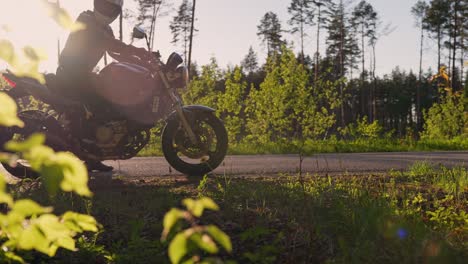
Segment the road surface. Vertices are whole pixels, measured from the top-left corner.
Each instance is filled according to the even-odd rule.
[[[462,166],[468,169],[468,152],[406,152],[404,153],[358,153],[336,154],[320,154],[310,157],[305,157],[302,163],[302,171],[312,173],[352,173],[359,174],[371,172],[384,172],[392,169],[399,170],[403,170],[408,168],[412,164],[419,161],[426,161],[436,165],[442,165],[450,167],[455,166]],[[213,172],[219,175],[268,175],[280,173],[295,173],[299,171],[300,163],[300,159],[298,155],[266,155],[244,156],[228,156],[222,165]],[[114,175],[134,177],[147,176],[175,176],[181,174],[170,167],[163,157],[150,157],[148,158],[135,158],[124,161],[107,161],[104,163],[114,166]]]

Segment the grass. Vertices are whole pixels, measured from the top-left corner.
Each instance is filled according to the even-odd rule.
[[[272,142],[260,143],[243,141],[239,143],[230,143],[230,147],[228,153],[231,155],[247,155],[270,154],[292,154],[301,152],[306,155],[312,155],[318,153],[352,153],[375,152],[398,152],[421,151],[459,151],[468,150],[468,138],[461,137],[450,140],[421,140],[417,141],[406,139],[392,139],[386,138],[382,139],[376,138],[372,139],[366,138],[351,140],[340,140],[336,139],[322,140],[308,140],[303,143],[296,141]],[[139,154],[139,156],[161,156],[162,154],[159,137],[154,136],[151,141]]]
[[[68,194],[61,195],[51,200],[35,182],[24,183],[13,187],[17,196],[32,196],[43,204],[52,204],[58,212],[69,209],[92,213],[102,225],[102,232],[97,236],[82,237],[79,242],[79,251],[73,253],[62,251],[53,259],[34,253],[25,257],[30,263],[167,263],[167,244],[161,242],[162,218],[170,208],[179,206],[182,199],[188,197],[209,196],[221,206],[220,212],[207,212],[202,219],[202,224],[215,224],[231,236],[234,252],[220,257],[243,263],[464,263],[468,255],[468,192],[467,169],[436,167],[426,163],[416,163],[404,172],[395,171],[380,175],[342,175],[338,176],[318,175],[287,175],[246,177],[212,176],[203,179],[185,178],[150,178],[126,179],[96,178],[90,183],[95,195],[91,200],[84,200]]]

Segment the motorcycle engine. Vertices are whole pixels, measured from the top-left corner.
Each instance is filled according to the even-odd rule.
[[[107,122],[106,124],[100,125],[96,127],[95,132],[96,145],[100,148],[105,152],[108,152],[119,145],[124,137],[128,134],[127,125],[127,121],[113,121],[111,122]]]

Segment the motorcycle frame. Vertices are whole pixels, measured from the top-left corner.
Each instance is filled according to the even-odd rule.
[[[158,76],[161,80],[173,103],[175,110],[181,121],[182,125],[182,126],[189,137],[190,140],[192,144],[198,144],[198,140],[189,123],[183,109],[184,106],[182,101],[178,95],[176,94],[175,90],[170,84],[167,77],[160,64],[160,62],[158,59],[158,66],[156,70],[158,74]]]
[[[149,58],[153,58],[156,59],[155,72],[156,72],[163,83],[165,88],[171,99],[173,103],[175,110],[181,121],[183,128],[188,135],[190,140],[192,144],[196,145],[198,142],[197,138],[190,125],[188,122],[187,118],[184,113],[183,105],[182,101],[173,88],[170,84],[163,68],[162,62],[157,58],[156,58],[152,52],[148,37],[145,31],[141,27],[136,26],[133,30],[133,37],[142,39],[143,38],[146,40],[147,50],[149,54]]]

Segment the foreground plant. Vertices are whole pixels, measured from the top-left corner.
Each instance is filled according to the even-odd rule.
[[[220,209],[215,202],[209,198],[204,197],[198,200],[188,199],[182,201],[187,210],[182,210],[174,208],[167,213],[164,218],[164,228],[162,236],[163,241],[171,240],[169,247],[169,256],[172,263],[223,263],[220,258],[214,257],[202,258],[201,253],[216,254],[219,252],[218,244],[228,252],[232,253],[232,246],[230,238],[224,232],[214,225],[203,226],[198,224],[198,219],[202,216],[205,209],[214,210],[216,211]],[[189,224],[188,228],[182,230],[182,220]]]
[[[59,216],[52,214],[52,207],[44,207],[29,199],[14,200],[12,196],[7,192],[5,177],[0,174],[0,203],[5,205],[0,215],[0,238],[3,243],[1,247],[0,260],[12,260],[20,262],[25,262],[14,252],[20,250],[36,250],[53,257],[59,248],[71,250],[76,250],[74,237],[80,233],[87,231],[94,232],[98,231],[96,220],[91,216],[71,212],[67,212]],[[68,192],[73,192],[81,196],[90,197],[92,194],[87,185],[88,179],[87,171],[83,163],[77,158],[69,153],[60,152],[56,153],[50,148],[43,145],[45,136],[37,134],[22,142],[9,142],[4,146],[7,150],[18,154],[0,153],[0,160],[14,165],[19,154],[30,162],[32,170],[38,172],[49,194],[54,195],[60,190]],[[23,122],[16,117],[16,106],[13,100],[4,94],[0,92],[0,126],[24,126]]]

